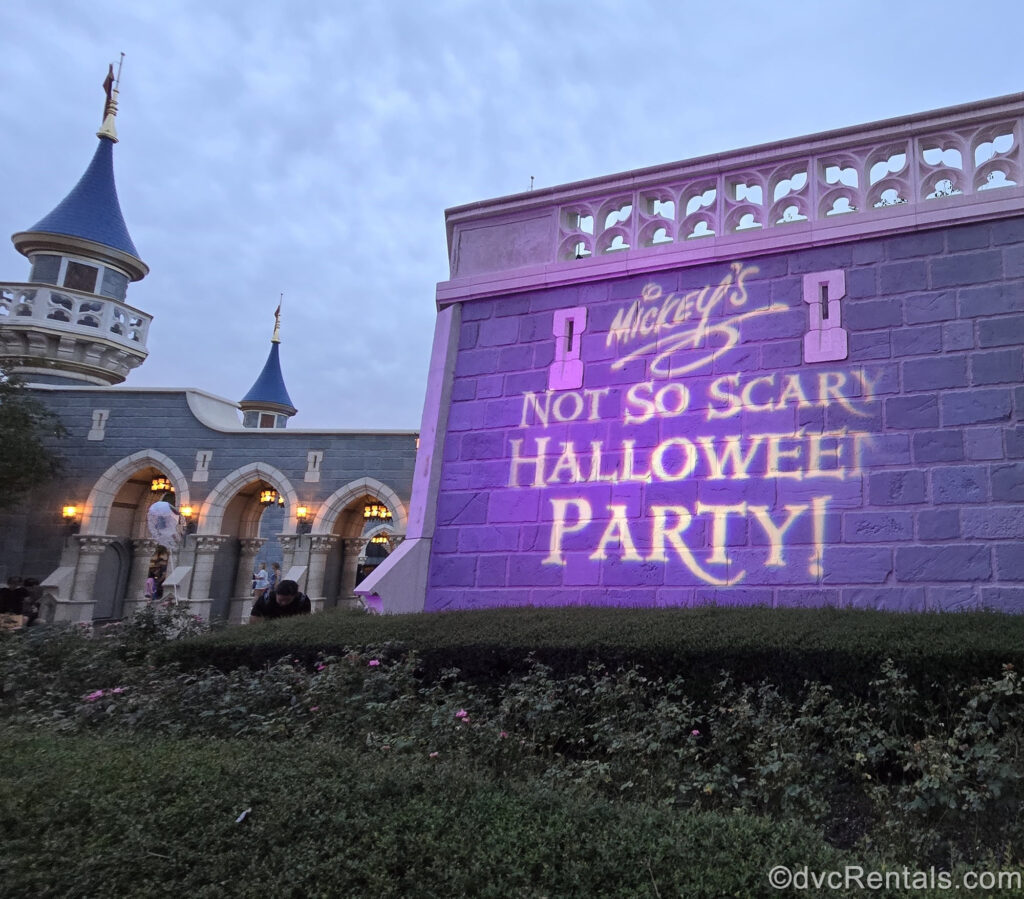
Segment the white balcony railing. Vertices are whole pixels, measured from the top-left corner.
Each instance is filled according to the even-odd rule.
[[[579,182],[447,210],[451,280],[438,286],[439,300],[452,300],[490,292],[606,275],[615,270],[633,270],[853,239],[862,236],[1024,213],[1023,93],[1012,96]]]
[[[60,332],[94,336],[145,354],[148,332],[152,317],[118,300],[50,285],[35,283],[0,283],[0,326],[40,326]]]

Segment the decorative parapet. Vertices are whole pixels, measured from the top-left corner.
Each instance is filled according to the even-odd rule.
[[[1021,151],[1024,93],[1005,97],[556,187],[450,209],[446,213],[452,279],[437,286],[439,304],[533,288],[594,279],[633,270],[645,271],[860,238],[1024,212],[1024,162]]]
[[[0,283],[0,325],[39,324],[55,330],[82,333],[85,328],[98,337],[145,353],[151,316],[113,298],[35,283]]]
[[[119,383],[148,356],[146,345],[152,317],[116,299],[38,283],[0,283],[0,348],[6,356],[16,359],[23,365],[55,363],[58,368],[78,371],[89,378],[105,383]]]

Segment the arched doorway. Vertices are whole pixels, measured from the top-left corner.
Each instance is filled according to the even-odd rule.
[[[94,601],[93,616],[95,620],[117,619],[131,614],[147,602],[145,581],[152,571],[159,585],[170,573],[180,548],[180,533],[172,542],[160,542],[150,535],[147,522],[150,507],[166,495],[172,504],[177,502],[176,484],[159,465],[150,463],[137,468],[122,477],[107,508],[105,523],[95,513],[91,523],[94,531],[102,530],[106,537],[116,538],[107,544],[99,560],[92,592]]]

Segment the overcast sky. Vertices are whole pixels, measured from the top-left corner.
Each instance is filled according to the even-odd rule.
[[[281,360],[299,428],[418,428],[435,313],[435,284],[448,278],[444,208],[537,187],[543,187],[1021,91],[1019,2],[813,2],[478,0],[279,0],[133,0],[5,0],[0,5],[0,159],[3,171],[0,234],[28,229],[59,202],[81,176],[95,149],[107,64],[125,52],[114,166],[123,213],[150,276],[129,288],[128,302],[153,315],[148,360],[125,382],[129,386],[194,386],[236,401],[247,392],[266,359],[279,293],[284,293]],[[29,266],[4,237],[0,255],[0,281],[24,281]]]

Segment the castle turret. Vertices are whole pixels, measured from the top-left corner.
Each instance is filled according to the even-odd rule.
[[[14,368],[34,382],[118,384],[147,357],[146,341],[151,317],[125,303],[128,282],[140,280],[149,273],[128,232],[117,195],[113,169],[113,146],[118,140],[115,127],[118,91],[112,65],[103,86],[106,93],[103,123],[97,134],[99,144],[87,169],[70,193],[49,213],[28,230],[12,235],[15,248],[32,263],[28,283],[0,283],[0,353],[14,361]]]
[[[290,398],[286,389],[280,365],[279,351],[280,343],[280,319],[281,305],[275,312],[275,323],[270,352],[262,370],[254,383],[239,405],[243,412],[243,426],[249,428],[285,428],[289,418],[295,415],[297,411]]]

